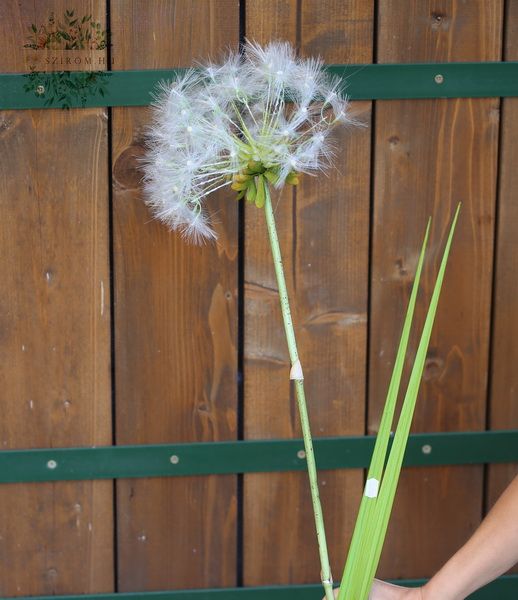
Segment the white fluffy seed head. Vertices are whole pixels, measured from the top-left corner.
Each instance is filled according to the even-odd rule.
[[[232,177],[245,169],[250,159],[259,162],[279,175],[276,186],[281,187],[292,171],[314,173],[328,166],[332,153],[328,135],[339,124],[350,123],[348,104],[339,81],[328,76],[319,58],[298,59],[290,43],[273,42],[263,47],[254,42],[247,42],[243,55],[231,52],[222,64],[208,63],[187,71],[175,81],[161,84],[153,104],[154,110],[147,137],[148,148],[144,161],[144,187],[147,204],[156,216],[172,229],[181,231],[187,239],[197,242],[216,237],[203,207],[205,199],[209,194],[232,183]]]

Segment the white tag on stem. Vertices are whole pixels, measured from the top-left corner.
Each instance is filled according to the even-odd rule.
[[[378,495],[380,481],[374,478],[371,478],[366,481],[364,495],[369,498],[376,498]]]
[[[297,360],[292,366],[290,372],[290,380],[303,380],[304,378],[302,368],[300,361],[301,360]]]

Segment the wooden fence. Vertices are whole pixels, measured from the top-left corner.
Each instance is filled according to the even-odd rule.
[[[150,109],[143,107],[7,110],[0,113],[0,278],[1,449],[45,448],[301,437],[288,374],[289,363],[263,213],[222,193],[210,205],[217,219],[218,243],[194,248],[152,220],[142,200],[138,165]],[[305,178],[296,192],[283,191],[276,212],[306,381],[312,427],[316,436],[362,435],[376,431],[427,217],[433,215],[430,251],[424,276],[423,299],[430,292],[449,221],[459,200],[463,205],[413,426],[415,433],[518,428],[518,236],[518,146],[518,100],[510,98],[355,101],[352,109],[365,126],[341,133],[334,169],[327,177]],[[0,592],[2,596],[69,594],[317,582],[319,573],[307,481],[304,472],[0,484]],[[0,4],[0,73],[40,71],[154,69],[184,66],[237,45],[244,36],[261,42],[280,38],[294,43],[302,55],[321,55],[327,63],[402,63],[518,60],[518,1],[505,0],[260,0],[7,0]],[[428,577],[469,536],[516,470],[516,465],[413,467],[403,473],[378,576],[391,578]],[[362,469],[321,471],[320,484],[335,579],[340,576],[363,485]],[[87,17],[111,34],[111,46],[68,50],[38,48],[41,25],[65,17]],[[425,299],[418,309],[422,323]]]

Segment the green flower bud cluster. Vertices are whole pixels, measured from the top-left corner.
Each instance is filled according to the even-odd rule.
[[[278,183],[279,179],[279,169],[271,167],[267,169],[261,162],[250,160],[244,170],[232,177],[232,183],[231,188],[238,192],[236,199],[239,200],[244,197],[248,203],[255,203],[257,208],[263,208],[265,203],[265,186],[268,182],[274,185]],[[287,176],[285,182],[291,185],[297,185],[299,182],[299,174],[293,170]]]

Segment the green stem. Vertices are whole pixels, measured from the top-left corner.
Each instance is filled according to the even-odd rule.
[[[303,379],[299,378],[294,381],[304,443],[317,536],[321,566],[321,577],[325,592],[326,600],[334,600],[331,575],[322,510],[319,496],[317,474],[311,434],[305,397]],[[269,186],[265,182],[265,203],[264,208],[277,281],[279,290],[281,308],[291,364],[296,365],[299,361],[295,335],[291,315],[279,244],[271,201]]]

